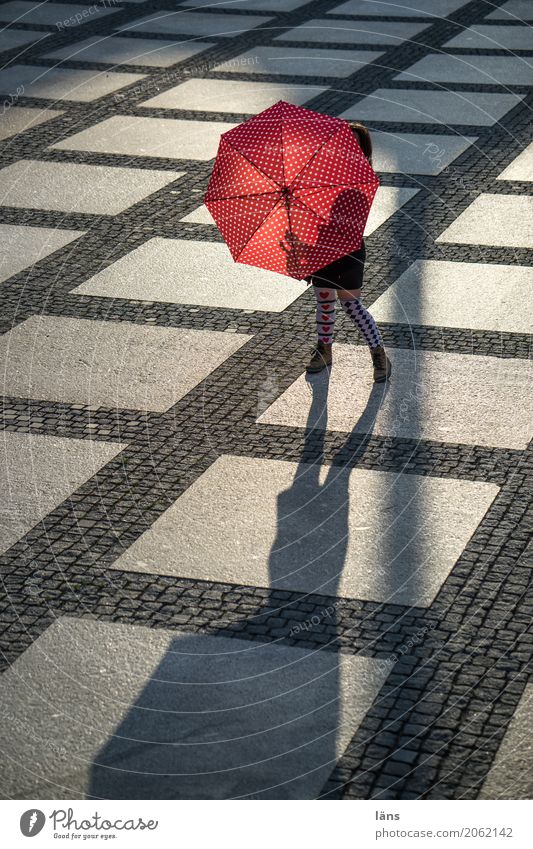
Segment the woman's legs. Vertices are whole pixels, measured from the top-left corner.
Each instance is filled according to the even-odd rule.
[[[351,320],[361,332],[370,349],[374,371],[374,381],[380,383],[388,380],[391,374],[391,364],[383,346],[383,341],[378,327],[372,315],[363,305],[360,299],[362,289],[348,290],[338,290],[339,299],[344,310]]]
[[[317,304],[316,309],[316,321],[318,337],[318,345],[307,367],[307,371],[311,373],[318,372],[332,363],[332,356],[331,352],[336,314],[336,300],[337,294],[342,307],[364,337],[370,349],[374,368],[374,381],[383,382],[389,378],[391,371],[391,365],[384,349],[381,335],[373,316],[363,305],[360,299],[361,289],[348,290],[342,289],[337,290],[326,286],[313,286]]]
[[[318,338],[318,343],[307,366],[307,373],[316,373],[321,371],[332,363],[332,347],[334,327],[336,315],[336,291],[332,288],[325,286],[313,286],[316,302],[316,323]]]
[[[333,288],[313,286],[316,300],[316,322],[318,338],[321,342],[328,345],[332,343],[333,337],[334,326],[336,315],[336,293]]]
[[[378,327],[372,315],[363,305],[360,299],[361,295],[361,289],[351,290],[342,289],[337,291],[342,307],[347,315],[361,332],[370,348],[376,348],[383,345],[383,341]]]

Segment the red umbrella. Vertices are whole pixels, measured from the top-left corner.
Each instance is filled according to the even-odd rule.
[[[346,121],[280,101],[243,123],[222,134],[215,163],[204,201],[226,242],[235,261],[271,270],[300,280],[333,261],[360,248],[365,225],[379,181]]]

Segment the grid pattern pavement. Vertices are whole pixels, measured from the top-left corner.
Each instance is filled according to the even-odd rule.
[[[1,644],[11,767],[1,795],[25,797],[198,798],[526,798],[531,795],[531,763],[512,760],[523,739],[532,643],[531,552],[530,331],[527,313],[533,243],[527,224],[531,190],[532,29],[498,2],[377,4],[313,0],[307,3],[249,2],[215,5],[151,0],[92,6],[54,3],[24,17],[32,2],[4,4],[0,86],[5,97],[0,162],[3,173],[0,221],[6,251],[2,266],[3,425],[8,498],[3,511]],[[234,275],[241,274],[248,305],[256,303],[257,272],[214,260],[204,268],[201,245],[225,247],[201,205],[220,134],[281,97],[333,115],[358,117],[358,104],[376,139],[381,190],[409,190],[367,237],[366,306],[375,307],[385,344],[402,367],[393,399],[349,368],[366,350],[346,318],[337,319],[340,387],[358,379],[352,407],[325,422],[327,384],[321,376],[307,393],[299,390],[314,331],[314,294],[288,279],[270,280],[272,308],[245,308],[238,303]],[[204,782],[135,782],[134,773],[154,771],[144,746],[136,761],[123,739],[155,739],[158,730],[142,721],[143,707],[176,702],[158,686],[159,673],[196,676],[201,652],[223,655],[228,679],[275,673],[276,721],[298,729],[299,758],[290,753],[290,731],[275,737],[267,717],[249,716],[244,729],[263,740],[259,748],[234,748],[229,770]],[[71,702],[65,674],[52,659],[70,651],[112,700],[100,712],[99,736],[83,736],[83,757],[90,781],[61,773],[62,757],[76,749],[75,726],[87,719],[89,698]],[[216,745],[232,732],[231,699],[208,702],[229,717],[213,729],[169,723],[162,760],[167,774],[201,768],[200,742]],[[327,516],[319,568],[291,580],[303,531]],[[72,717],[63,727],[34,715],[20,684],[32,685]],[[33,777],[26,742],[31,726],[50,768]],[[175,762],[171,746],[190,735],[198,742],[198,762]],[[292,681],[279,671],[292,663],[298,671],[301,700],[287,701]],[[100,654],[131,677],[94,671]],[[243,705],[269,698],[260,686],[242,692]],[[400,533],[395,519],[408,492],[411,511]],[[110,777],[117,756],[127,763],[122,784]],[[234,659],[255,647],[258,660],[247,666]],[[462,283],[444,282],[452,264],[459,267]],[[327,49],[316,38],[328,20]],[[424,428],[436,404],[439,414],[430,431]],[[239,536],[258,542],[241,553]],[[433,113],[424,93],[441,97]],[[205,676],[216,682],[216,666],[206,665]],[[134,648],[149,659],[134,663]]]

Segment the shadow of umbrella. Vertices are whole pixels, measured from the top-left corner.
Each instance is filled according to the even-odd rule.
[[[375,688],[357,695],[357,706],[350,705],[351,724],[345,722],[342,711],[343,688],[342,665],[354,660],[333,651],[309,650],[277,640],[266,642],[234,640],[222,629],[205,634],[171,636],[163,653],[155,650],[153,670],[115,731],[97,754],[91,769],[89,797],[120,799],[221,799],[242,798],[301,799],[316,798],[344,748],[373,700]],[[269,561],[271,591],[300,579],[310,591],[334,596],[343,567],[348,537],[350,467],[322,464],[327,412],[328,376],[324,373],[310,383],[313,395],[302,456],[291,486],[278,496],[278,526]],[[374,387],[365,414],[378,409],[384,388]],[[336,643],[336,616],[328,617],[332,646]],[[279,609],[279,600],[271,593],[265,605]]]

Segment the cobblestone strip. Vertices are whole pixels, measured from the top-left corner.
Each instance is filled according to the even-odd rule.
[[[533,451],[530,447],[518,464],[515,473],[500,493],[429,610],[438,622],[437,628],[429,630],[422,646],[416,646],[409,659],[392,660],[392,671],[383,690],[324,789],[323,798],[476,798],[527,682],[533,648],[533,600],[531,567],[523,558],[533,529],[528,501],[533,479]]]
[[[319,458],[349,467],[359,466],[371,469],[400,470],[406,473],[429,474],[456,479],[479,480],[503,484],[523,452],[515,450],[377,435],[327,432],[324,445],[318,435],[315,440],[302,428],[277,427],[242,423],[238,430],[214,424],[209,426],[209,441],[216,455],[229,453],[243,456],[285,459],[295,462],[311,462]],[[164,420],[162,414],[48,403],[22,399],[7,399],[9,403],[0,412],[0,429],[10,432],[56,435],[79,439],[144,443],[157,453],[163,444],[179,447],[183,442],[192,451],[201,450],[204,445],[204,433],[199,434],[197,424],[174,426],[173,419]]]

